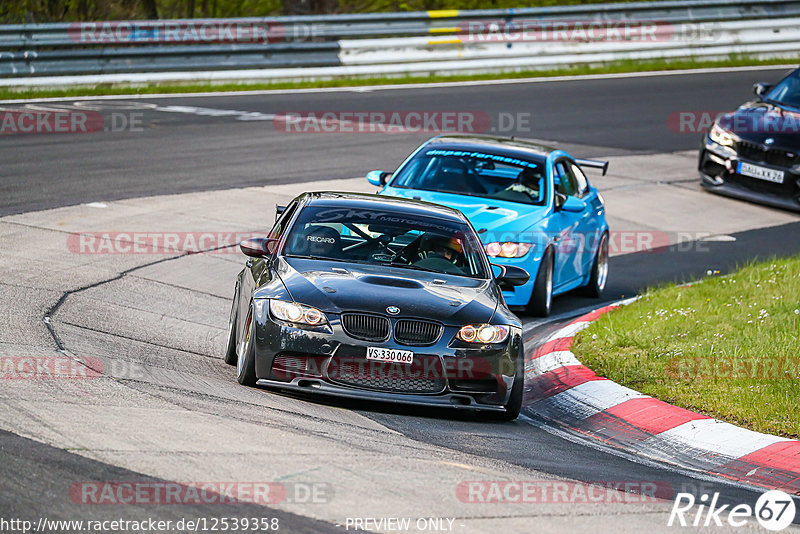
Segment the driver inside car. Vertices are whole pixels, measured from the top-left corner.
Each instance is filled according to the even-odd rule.
[[[463,248],[461,241],[453,237],[449,237],[430,233],[426,233],[421,239],[419,247],[419,260],[414,263],[415,266],[425,268],[427,267],[441,269],[445,269],[447,264],[449,264],[448,272],[462,271],[457,265],[462,258]]]
[[[526,166],[519,174],[515,182],[506,188],[505,191],[511,191],[525,193],[533,200],[538,201],[541,189],[541,185],[543,177],[541,175],[537,170]]]

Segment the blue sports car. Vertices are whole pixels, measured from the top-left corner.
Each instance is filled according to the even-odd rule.
[[[581,167],[600,168],[605,175],[609,162],[576,159],[564,151],[518,139],[475,136],[451,135],[432,138],[413,152],[394,173],[371,171],[367,176],[368,182],[381,188],[378,194],[423,200],[455,208],[464,213],[476,230],[492,263],[522,267],[532,275],[530,281],[522,286],[502,288],[507,305],[525,307],[528,312],[538,316],[548,316],[553,296],[578,288],[590,296],[599,297],[605,287],[608,275],[609,230],[602,197],[587,179]]]

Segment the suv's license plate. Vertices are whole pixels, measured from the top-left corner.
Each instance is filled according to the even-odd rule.
[[[411,351],[373,347],[367,347],[367,353],[366,358],[370,360],[375,360],[387,362],[409,364],[413,363],[414,353]]]
[[[767,168],[743,162],[739,162],[737,172],[742,175],[776,183],[783,183],[784,179],[784,171]]]

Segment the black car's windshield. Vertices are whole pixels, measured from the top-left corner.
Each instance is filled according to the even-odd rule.
[[[484,152],[440,149],[427,149],[420,152],[399,172],[391,183],[393,187],[460,194],[527,204],[542,205],[547,197],[544,159],[538,162]]]
[[[418,270],[480,278],[488,278],[480,242],[471,227],[461,222],[419,215],[409,216],[401,212],[334,206],[316,207],[312,206],[304,209],[299,215],[288,236],[283,253],[288,256],[351,262],[389,265]]]
[[[783,80],[766,95],[766,100],[770,102],[789,107],[800,109],[800,71],[799,69]]]

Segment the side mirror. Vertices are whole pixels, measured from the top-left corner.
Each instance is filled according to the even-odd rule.
[[[771,84],[764,82],[758,82],[753,85],[753,90],[754,94],[760,98],[763,99],[771,88]]]
[[[496,267],[500,269],[500,273],[495,276],[497,282],[502,285],[517,286],[523,285],[529,281],[530,275],[525,269],[511,265],[506,265],[492,264],[492,268]]]
[[[375,186],[380,187],[385,186],[387,177],[392,174],[384,171],[374,170],[367,173],[366,178],[369,183]]]
[[[256,258],[262,258],[274,253],[278,242],[278,240],[273,238],[251,238],[240,242],[240,249],[245,255]]]
[[[582,212],[586,209],[586,205],[585,201],[573,196],[568,196],[561,206],[560,209],[566,212],[578,213]]]

